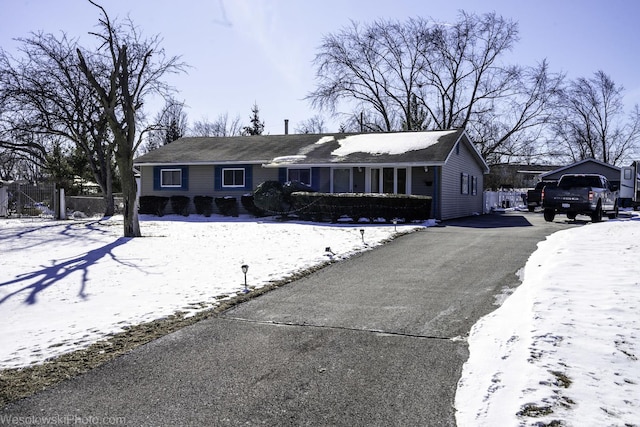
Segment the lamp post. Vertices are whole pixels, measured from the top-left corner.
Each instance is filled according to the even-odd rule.
[[[247,279],[246,277],[249,266],[247,264],[243,264],[241,267],[242,271],[244,275],[244,293],[248,293],[249,291],[247,287]]]
[[[362,242],[364,243],[364,236],[365,230],[363,229],[361,229],[359,230],[362,238]]]
[[[394,228],[394,232],[397,232],[397,227],[398,219],[396,218],[393,219]]]

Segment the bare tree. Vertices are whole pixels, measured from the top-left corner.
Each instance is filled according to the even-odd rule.
[[[352,129],[357,122],[361,131],[382,131],[466,128],[477,143],[481,152],[492,161],[509,155],[519,146],[530,143],[538,128],[548,122],[547,109],[562,78],[549,72],[546,62],[534,68],[503,65],[500,60],[518,41],[518,24],[493,13],[478,15],[461,12],[456,23],[444,24],[421,18],[411,19],[405,22],[379,21],[369,25],[356,24],[325,37],[315,60],[318,85],[307,97],[314,107],[336,113],[338,106],[345,104],[352,110],[344,127]]]
[[[218,137],[237,136],[241,135],[242,131],[241,121],[239,116],[236,116],[233,120],[229,121],[228,113],[224,113],[219,115],[217,119],[213,122],[209,122],[206,118],[195,122],[191,128],[190,134],[194,136],[205,137]]]
[[[148,152],[174,141],[186,135],[188,128],[187,115],[184,109],[184,103],[181,103],[170,97],[166,102],[163,110],[158,113],[152,125],[152,129],[148,133],[147,142],[143,151]]]
[[[635,151],[640,140],[640,111],[637,104],[629,115],[625,114],[623,102],[623,87],[615,84],[611,77],[602,71],[598,71],[589,79],[583,77],[570,82],[563,95],[561,107],[557,121],[554,128],[557,141],[561,144],[564,152],[574,161],[592,158],[615,165],[619,164]]]
[[[551,127],[557,110],[564,83],[564,75],[550,72],[548,63],[545,59],[536,67],[520,67],[512,77],[512,85],[502,98],[483,114],[472,115],[467,125],[484,158],[491,164],[510,162],[519,162],[530,163],[546,159],[550,156],[541,142]]]
[[[13,150],[29,153],[29,157],[40,162],[43,167],[51,169],[52,175],[62,177],[57,163],[48,164],[47,159],[54,159],[58,157],[48,157],[54,148],[65,151],[68,144],[75,144],[82,150],[95,180],[102,192],[105,202],[105,215],[113,215],[115,210],[113,195],[113,154],[106,119],[100,112],[100,105],[79,69],[75,57],[76,41],[68,39],[64,34],[58,38],[51,34],[37,33],[26,39],[20,39],[22,57],[18,59],[11,58],[4,51],[0,51],[0,87],[6,108],[11,110],[11,114],[4,114],[13,135],[10,142],[5,141],[4,146]],[[55,140],[55,145],[42,145],[49,140]],[[59,185],[65,184],[58,180]]]
[[[427,49],[428,38],[417,36],[425,22],[418,20],[410,20],[406,26],[392,21],[377,21],[367,27],[355,22],[335,34],[330,34],[325,37],[314,61],[317,67],[316,76],[319,83],[317,89],[307,96],[312,106],[334,112],[341,101],[351,104],[355,112],[373,111],[380,121],[380,130],[389,131],[399,127],[398,116],[403,117],[406,122],[410,122],[410,96],[417,87],[420,68],[419,59],[420,53]]]
[[[144,40],[132,22],[128,21],[123,25],[111,21],[105,9],[93,1],[89,1],[100,10],[99,31],[94,33],[100,43],[99,49],[94,52],[81,49],[76,50],[79,61],[79,67],[92,88],[101,106],[101,115],[105,118],[113,137],[113,147],[123,193],[124,237],[141,237],[136,205],[136,184],[133,168],[133,161],[136,152],[143,140],[146,129],[139,131],[138,126],[142,119],[142,109],[145,97],[154,93],[164,95],[170,92],[170,88],[161,80],[167,73],[182,71],[184,66],[177,57],[165,57],[158,35]]]
[[[297,124],[295,131],[296,133],[305,134],[324,134],[327,130],[324,121],[322,117],[318,115],[314,115],[314,116]]]

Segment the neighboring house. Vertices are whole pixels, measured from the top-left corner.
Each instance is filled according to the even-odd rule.
[[[168,144],[137,158],[134,163],[140,174],[140,195],[158,195],[215,196],[239,196],[254,191],[260,183],[270,180],[283,182],[294,180],[307,184],[317,191],[332,193],[389,193],[433,196],[432,218],[447,219],[472,215],[483,211],[483,175],[489,172],[489,168],[464,131],[460,129],[447,131],[347,134],[300,134],[241,136],[237,137],[186,137]]]
[[[497,191],[501,189],[525,189],[535,187],[539,179],[540,175],[559,168],[556,166],[546,165],[512,164],[504,163],[502,164],[492,164],[490,172],[485,178],[485,190]]]
[[[586,159],[572,164],[540,175],[540,180],[547,181],[558,181],[563,174],[600,174],[606,177],[611,182],[617,185],[620,185],[620,180],[621,168],[593,159]]]

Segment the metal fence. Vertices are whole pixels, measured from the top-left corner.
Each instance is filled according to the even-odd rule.
[[[31,217],[38,216],[53,216],[55,211],[56,203],[56,191],[54,183],[43,183],[33,184],[13,181],[15,182],[3,182],[0,191],[0,215],[5,216]]]
[[[497,209],[516,208],[527,208],[522,195],[527,191],[513,190],[511,191],[486,191],[483,193],[484,209],[484,213],[489,213]]]

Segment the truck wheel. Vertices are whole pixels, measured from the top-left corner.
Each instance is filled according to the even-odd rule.
[[[602,221],[602,208],[600,203],[598,203],[598,204],[595,211],[591,213],[591,219],[593,223],[596,223]]]
[[[547,208],[548,209],[544,209],[544,217],[545,221],[550,222],[551,222],[554,220],[555,216],[555,211],[556,210]]]

